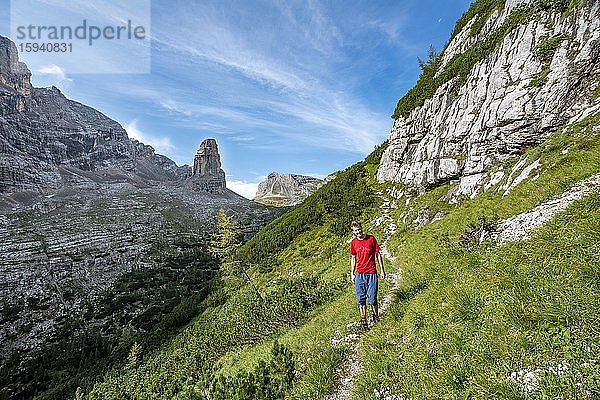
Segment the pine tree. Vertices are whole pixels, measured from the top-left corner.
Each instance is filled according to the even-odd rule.
[[[217,214],[217,228],[209,247],[209,251],[220,260],[222,279],[231,281],[241,276],[245,280],[251,285],[254,290],[259,301],[263,303],[264,299],[254,284],[252,280],[239,260],[235,260],[234,256],[236,249],[240,246],[242,235],[238,223],[234,220],[233,215],[229,217],[221,207]],[[235,282],[232,286],[236,287]]]
[[[213,238],[209,247],[209,251],[215,256],[221,260],[230,258],[240,244],[241,235],[239,227],[233,216],[228,216],[222,208],[217,212],[217,230],[213,237]]]

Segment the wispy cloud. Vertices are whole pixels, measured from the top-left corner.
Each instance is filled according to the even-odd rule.
[[[227,180],[227,188],[239,194],[248,199],[252,199],[255,197],[258,187],[259,183],[255,183],[237,180]]]
[[[36,70],[34,72],[45,75],[53,75],[61,81],[65,81],[66,80],[70,81],[73,79],[67,78],[65,71],[62,68],[57,65],[53,64],[49,65],[43,66]]]
[[[34,70],[32,79],[35,85],[44,86],[57,86],[61,91],[66,92],[68,91],[73,81],[70,77],[68,77],[63,68],[55,64],[51,64],[42,66]]]
[[[171,139],[167,137],[156,137],[143,132],[138,128],[136,119],[127,124],[125,129],[129,137],[151,146],[159,153],[163,154],[172,152],[174,149]]]
[[[199,31],[185,34],[169,26],[169,31],[155,31],[155,40],[160,48],[175,54],[174,60],[187,59],[209,69],[218,69],[220,74],[228,74],[239,89],[237,101],[245,107],[233,109],[230,102],[216,107],[199,106],[180,101],[161,101],[161,106],[170,112],[178,112],[186,116],[204,116],[230,122],[231,126],[247,126],[270,131],[285,140],[314,147],[340,149],[363,153],[368,153],[388,135],[389,115],[375,112],[353,93],[350,80],[345,81],[334,68],[345,57],[342,36],[334,21],[318,2],[300,3],[278,2],[271,12],[280,13],[273,16],[276,24],[284,24],[277,33],[282,37],[274,38],[269,31],[252,32],[227,19],[227,15],[209,7],[194,11]],[[194,77],[198,86],[202,87],[206,70],[199,69]],[[235,74],[244,79],[254,82],[254,86],[234,81]]]

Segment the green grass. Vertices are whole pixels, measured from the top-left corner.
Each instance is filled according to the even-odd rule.
[[[429,398],[519,398],[518,388],[507,379],[511,371],[542,369],[540,387],[534,398],[553,398],[560,393],[562,398],[586,398],[586,391],[598,395],[600,372],[598,364],[586,366],[600,350],[597,307],[600,302],[598,246],[600,235],[600,196],[594,195],[572,207],[564,214],[542,229],[529,241],[512,244],[499,248],[483,248],[456,254],[437,255],[435,270],[428,265],[408,264],[406,272],[407,276],[392,312],[394,319],[387,320],[365,340],[365,372],[359,381],[356,398],[372,398],[372,388],[388,388],[416,399]],[[571,369],[567,375],[556,376],[549,372],[551,367],[566,360]],[[426,285],[419,291],[413,290],[425,277]],[[404,249],[414,260],[420,257]],[[574,380],[582,383],[580,389],[573,384]]]
[[[333,344],[332,340],[342,339],[348,335],[356,332],[356,322],[359,316],[353,287],[349,281],[349,248],[345,240],[329,233],[327,227],[318,227],[298,237],[280,254],[277,270],[264,274],[255,271],[253,277],[263,291],[286,276],[319,274],[329,286],[338,288],[338,295],[331,301],[312,311],[306,323],[252,346],[242,346],[232,349],[220,359],[220,373],[231,377],[242,371],[252,371],[258,364],[260,360],[267,360],[272,342],[276,340],[291,349],[298,359],[297,379],[289,396],[293,399],[312,399],[321,398],[331,391],[335,376],[335,370],[349,349],[347,343]],[[382,282],[379,296],[384,296],[389,290],[389,282]],[[391,267],[388,272],[393,272]]]
[[[539,60],[543,63],[541,71],[535,76],[531,80],[529,84],[530,87],[542,87],[547,83],[549,75],[551,71],[550,65],[556,51],[563,40],[570,39],[564,35],[558,35],[551,38],[545,37],[541,37],[538,44],[534,50],[534,53]]]

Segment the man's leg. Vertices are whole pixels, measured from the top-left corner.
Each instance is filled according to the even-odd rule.
[[[376,304],[371,304],[372,312],[373,323],[375,323],[378,321],[379,315],[378,305]]]
[[[377,295],[378,289],[378,278],[376,274],[370,274],[368,278],[367,292],[372,311],[372,315],[373,323],[377,322],[379,315]]]
[[[366,304],[362,305],[359,305],[359,310],[361,315],[361,319],[366,319],[366,315],[367,309]]]
[[[366,314],[367,310],[366,304],[367,296],[367,283],[364,278],[364,274],[355,274],[355,287],[356,295],[360,313],[361,315],[361,319],[360,324],[361,328],[366,328],[367,326]]]

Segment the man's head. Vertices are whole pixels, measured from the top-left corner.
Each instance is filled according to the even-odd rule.
[[[363,238],[364,236],[361,223],[357,220],[353,220],[350,226],[351,229],[354,235],[355,236],[359,238]]]

